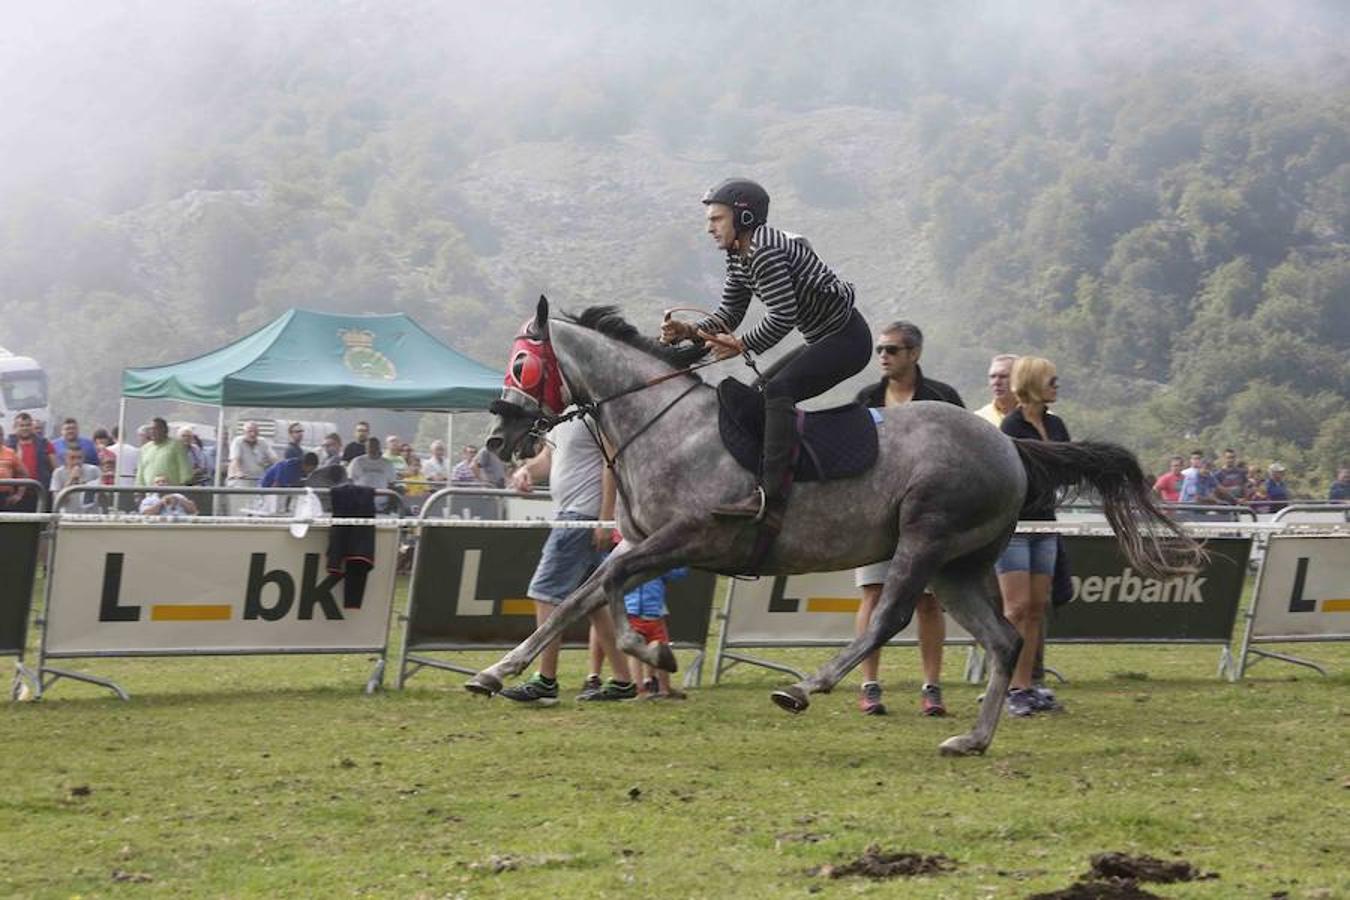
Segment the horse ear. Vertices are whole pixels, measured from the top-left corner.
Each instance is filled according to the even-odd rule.
[[[537,306],[535,317],[535,324],[541,335],[547,333],[548,305],[548,301],[545,295],[541,294]]]

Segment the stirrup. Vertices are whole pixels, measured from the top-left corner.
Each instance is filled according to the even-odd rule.
[[[754,515],[751,521],[756,524],[764,521],[768,508],[768,502],[766,493],[762,485],[757,485],[755,490],[759,503],[758,511]],[[713,516],[723,518],[747,518],[748,511],[735,508],[730,503],[713,508]]]

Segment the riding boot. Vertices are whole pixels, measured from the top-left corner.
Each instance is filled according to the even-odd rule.
[[[765,410],[766,415],[760,483],[757,489],[744,499],[714,508],[713,514],[720,517],[762,519],[767,515],[774,519],[780,519],[786,500],[798,435],[795,409],[791,397],[767,399]]]

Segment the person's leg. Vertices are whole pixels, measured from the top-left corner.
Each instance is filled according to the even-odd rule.
[[[588,673],[583,689],[594,689],[601,687],[601,679],[604,657],[604,651],[595,629],[592,625],[589,631],[588,638]]]
[[[882,584],[867,584],[862,586],[860,604],[855,619],[855,637],[863,634],[870,622],[872,614],[882,589]],[[880,649],[865,657],[860,666],[863,682],[878,682],[879,672]]]
[[[548,680],[556,681],[561,644],[561,637],[547,645],[538,658],[538,672]],[[554,605],[539,601],[534,602],[537,627],[542,625],[552,613]]]
[[[944,646],[946,633],[943,610],[935,595],[929,591],[925,591],[916,604],[917,628],[924,683],[921,690],[921,710],[924,715],[941,716],[947,714],[941,692],[941,678]]]
[[[593,611],[590,616],[592,635],[599,645],[604,658],[608,659],[613,675],[613,681],[623,684],[631,683],[632,678],[627,657],[617,647],[614,621],[604,606]]]

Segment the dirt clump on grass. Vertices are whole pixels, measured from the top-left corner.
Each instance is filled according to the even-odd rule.
[[[1090,859],[1091,869],[1075,883],[1062,890],[1032,895],[1028,900],[1151,900],[1159,896],[1140,887],[1139,882],[1167,883],[1184,882],[1217,878],[1217,874],[1203,872],[1186,860],[1161,860],[1147,855],[1134,856],[1114,851],[1093,855]]]
[[[1205,873],[1186,860],[1162,860],[1146,855],[1136,856],[1115,852],[1107,852],[1091,856],[1091,876],[1098,878],[1121,878],[1147,882],[1168,883],[1213,879],[1219,876],[1214,873]]]
[[[876,879],[942,874],[955,868],[957,863],[943,855],[925,855],[916,853],[883,851],[879,845],[874,844],[867,847],[863,854],[855,860],[839,865],[825,864],[808,870],[808,874],[831,878],[858,876]]]

